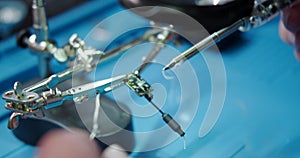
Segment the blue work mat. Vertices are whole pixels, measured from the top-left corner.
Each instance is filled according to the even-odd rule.
[[[157,141],[165,142],[157,135],[142,139],[137,138],[137,146],[131,157],[195,157],[218,158],[239,157],[243,158],[262,157],[300,157],[299,147],[300,143],[300,128],[297,123],[299,118],[300,110],[300,64],[293,55],[293,49],[281,41],[278,34],[278,27],[279,17],[264,25],[226,40],[225,46],[220,46],[221,55],[207,51],[193,57],[190,62],[194,70],[198,85],[188,85],[191,91],[186,94],[180,94],[192,98],[197,96],[196,102],[188,101],[186,103],[197,104],[192,120],[189,125],[182,124],[185,131],[186,149],[183,149],[183,140],[170,130],[170,143],[162,144],[160,148],[142,151]],[[89,1],[71,10],[49,20],[50,34],[60,45],[64,44],[73,33],[77,33],[81,37],[86,37],[91,30],[101,21],[125,9],[114,0],[108,1],[98,1]],[[36,55],[27,50],[18,48],[15,43],[15,36],[0,43],[0,64],[2,71],[0,78],[0,92],[2,93],[12,88],[15,81],[27,82],[38,77],[37,68],[38,63]],[[222,57],[226,75],[220,82],[225,83],[226,89],[223,109],[217,122],[209,133],[203,137],[199,135],[199,130],[211,100],[211,95],[213,91],[211,77],[205,56],[211,59]],[[36,148],[25,144],[16,138],[7,127],[9,112],[4,107],[5,102],[0,99],[0,129],[1,133],[0,140],[0,157],[8,157],[12,158],[23,157],[34,157]],[[150,22],[134,14],[129,13],[117,20],[105,23],[108,32],[129,27],[137,23],[142,25]],[[133,116],[133,124],[136,131],[142,132],[163,126],[163,122],[157,113],[148,119]],[[103,63],[100,71],[104,78],[109,77],[113,71],[117,74],[123,71],[115,72],[115,68],[124,61],[116,59],[117,63],[115,67],[106,68],[112,63]],[[150,49],[149,45],[141,45],[130,51],[141,52],[140,56],[124,56],[133,60],[138,60],[143,54],[145,49]],[[168,112],[175,115],[178,107],[174,105],[162,108]],[[178,47],[179,52],[185,50],[191,45],[183,40]],[[56,61],[51,62],[57,72],[62,69]],[[96,44],[100,49],[105,44],[89,42],[92,46]],[[137,110],[125,100],[124,104],[129,106],[132,111]],[[161,66],[154,67],[155,72],[161,70]],[[184,119],[178,116],[179,123],[184,123]],[[192,91],[195,87],[199,89],[199,94]],[[177,98],[164,102],[175,103]],[[162,56],[162,58],[170,59],[175,56]],[[145,78],[156,79],[145,73]],[[134,63],[128,62],[129,67],[134,67]],[[186,75],[183,82],[189,82]],[[164,52],[173,50],[168,47]],[[127,22],[129,18],[132,22]],[[184,105],[189,109],[189,105]],[[175,92],[174,95],[180,95]]]

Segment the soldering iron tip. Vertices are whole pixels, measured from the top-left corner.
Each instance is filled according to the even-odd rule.
[[[165,71],[171,68],[167,66],[163,68],[163,71]]]
[[[184,132],[179,135],[182,137],[186,136],[185,135],[185,132]]]
[[[177,65],[177,62],[173,60],[163,68],[163,71],[165,71],[172,68]]]

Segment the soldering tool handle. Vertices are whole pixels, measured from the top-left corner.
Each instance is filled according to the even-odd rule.
[[[168,114],[165,114],[165,112],[162,116],[164,121],[176,132],[182,137],[185,135],[185,132],[183,132],[179,124]]]

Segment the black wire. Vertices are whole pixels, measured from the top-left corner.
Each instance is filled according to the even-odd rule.
[[[145,95],[145,98],[158,110],[163,116],[165,113],[152,101],[152,97],[148,96],[150,95]]]

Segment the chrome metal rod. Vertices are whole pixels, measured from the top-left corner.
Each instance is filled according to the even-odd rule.
[[[36,42],[48,41],[48,27],[46,14],[45,7],[45,1],[43,0],[33,0],[32,2],[32,6],[33,22],[33,26],[35,33],[37,37]]]
[[[139,67],[137,71],[140,73],[146,68],[157,55],[160,51],[164,48],[165,44],[161,42],[156,43],[155,45],[143,62],[141,66]]]
[[[45,1],[43,0],[33,0],[32,3],[32,10],[33,22],[33,26],[36,37],[36,43],[38,43],[38,44],[44,41],[48,41],[48,27],[46,14],[45,7]],[[39,60],[39,67],[40,77],[44,78],[50,75],[50,71],[49,64],[50,57],[47,53],[47,55],[42,54],[44,55],[40,55]]]
[[[147,41],[147,39],[143,38],[138,38],[136,39],[135,39],[127,43],[121,45],[108,51],[104,53],[104,55],[100,57],[99,62],[101,62],[111,58],[118,55],[123,52],[143,42]]]
[[[57,74],[52,75],[49,77],[31,86],[24,89],[23,91],[28,92],[34,92],[39,93],[43,91],[54,87],[58,84],[71,78],[72,78],[72,76],[77,74],[83,71],[84,71],[84,66],[80,65],[79,66],[73,67],[63,71]]]

